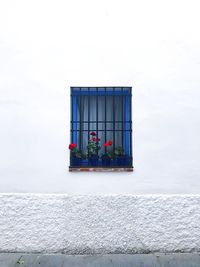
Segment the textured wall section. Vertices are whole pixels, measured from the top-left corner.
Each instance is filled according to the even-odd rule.
[[[200,196],[176,196],[159,196],[155,195],[135,196],[130,195],[124,196],[79,196],[27,194],[0,194],[0,251],[21,252],[60,252],[72,254],[97,253],[134,253],[153,252],[157,251],[164,252],[180,252],[200,251]]]

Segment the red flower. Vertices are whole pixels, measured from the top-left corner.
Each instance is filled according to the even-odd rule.
[[[110,146],[113,144],[112,140],[110,140],[106,143]]]
[[[108,147],[112,145],[113,144],[112,140],[109,140],[108,142],[104,144],[104,147]]]
[[[69,149],[72,150],[75,148],[76,148],[77,145],[72,143],[72,144],[69,145]]]
[[[95,136],[96,136],[96,132],[91,132],[90,135]]]

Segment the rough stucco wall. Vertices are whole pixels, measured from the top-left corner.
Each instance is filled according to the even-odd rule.
[[[176,196],[146,195],[134,196],[130,195],[124,196],[79,196],[27,194],[0,194],[0,251],[37,252],[48,252],[79,253],[125,253],[150,252],[200,251],[200,196]]]

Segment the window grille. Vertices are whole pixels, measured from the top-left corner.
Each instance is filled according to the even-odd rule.
[[[105,167],[107,168],[132,167],[132,87],[71,87],[71,143],[77,148],[71,149],[70,158],[70,167]],[[95,148],[92,151],[91,147]]]

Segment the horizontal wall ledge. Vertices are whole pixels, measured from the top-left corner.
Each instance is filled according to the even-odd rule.
[[[69,167],[69,171],[74,172],[82,172],[86,171],[85,172],[89,171],[90,173],[90,171],[95,172],[128,172],[133,171],[133,167],[119,167],[121,168],[117,167]]]
[[[123,253],[177,252],[200,252],[200,195],[118,195],[96,196],[71,196],[63,194],[0,194],[0,252],[58,253],[73,254],[103,254],[112,253],[116,254]]]

